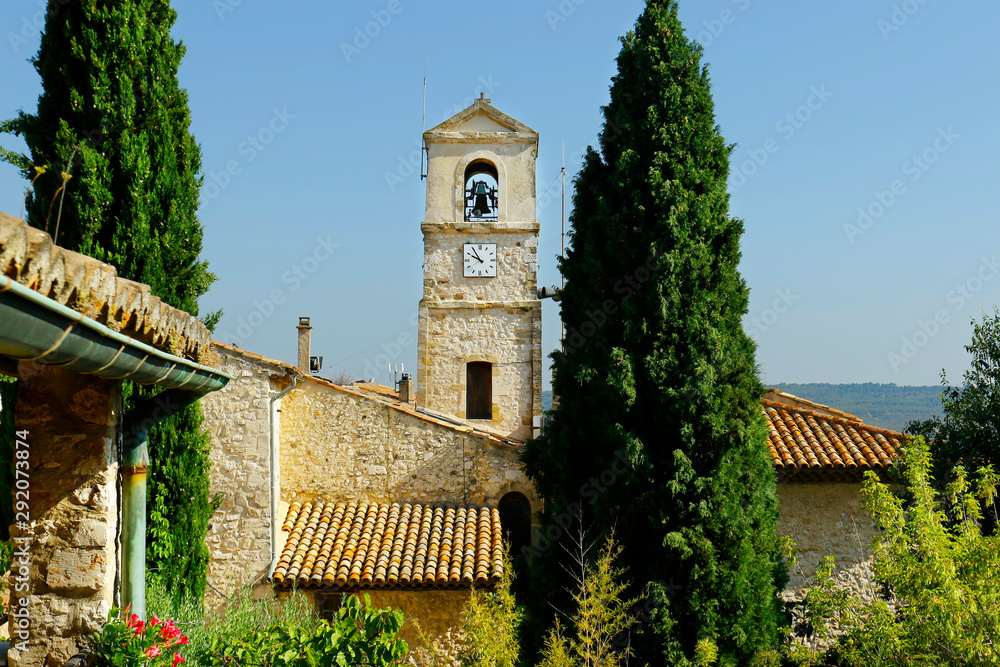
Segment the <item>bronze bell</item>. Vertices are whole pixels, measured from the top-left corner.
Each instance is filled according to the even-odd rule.
[[[474,198],[474,204],[472,214],[475,217],[481,217],[492,212],[488,202],[489,191],[487,185],[484,181],[477,181],[473,182],[472,195]]]

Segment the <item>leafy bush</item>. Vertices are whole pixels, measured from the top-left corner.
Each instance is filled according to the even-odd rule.
[[[870,471],[864,483],[865,504],[883,533],[874,542],[874,584],[870,601],[861,600],[832,584],[832,562],[818,572],[817,585],[807,593],[806,608],[810,623],[821,635],[831,632],[831,621],[836,620],[842,635],[822,659],[828,664],[848,666],[1000,665],[1000,590],[994,581],[1000,568],[1000,533],[983,534],[983,505],[994,506],[999,479],[990,467],[980,468],[974,485],[963,467],[956,467],[943,495],[934,488],[931,472],[933,463],[927,444],[918,437],[903,450],[901,464],[907,501],[896,495]]]
[[[261,630],[252,629],[235,639],[221,634],[210,638],[205,649],[199,652],[199,663],[213,667],[231,667],[237,665],[259,665],[263,667],[312,667],[319,665],[346,667],[353,665],[387,666],[399,664],[408,651],[406,642],[396,637],[404,622],[403,612],[389,609],[376,610],[370,609],[370,599],[366,594],[364,604],[356,596],[346,595],[332,624],[322,619],[310,627],[287,618],[277,620]]]
[[[176,599],[159,576],[151,575],[147,582],[147,605],[150,613],[169,614],[189,635],[191,646],[189,658],[191,667],[235,667],[240,666],[283,667],[295,665],[396,665],[408,650],[405,642],[395,638],[403,623],[403,613],[389,609],[372,610],[367,595],[364,604],[355,596],[346,596],[334,622],[330,623],[318,617],[310,600],[300,591],[295,591],[287,598],[278,601],[271,593],[258,598],[249,584],[237,587],[221,609],[204,613],[201,604],[192,598]]]

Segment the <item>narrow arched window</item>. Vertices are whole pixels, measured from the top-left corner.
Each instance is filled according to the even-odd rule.
[[[490,362],[477,361],[467,363],[467,379],[466,391],[467,397],[466,418],[492,420],[492,366]]]
[[[518,492],[511,492],[504,495],[498,504],[498,510],[504,537],[512,557],[521,556],[524,548],[530,546],[531,540],[531,510],[530,503],[524,495]]]
[[[498,196],[498,172],[495,166],[490,162],[482,159],[471,162],[466,169],[464,181],[465,185],[464,221],[497,221],[500,202]]]

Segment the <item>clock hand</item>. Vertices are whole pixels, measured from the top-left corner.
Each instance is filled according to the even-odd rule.
[[[472,250],[472,253],[475,257],[480,263],[483,263],[483,261],[478,255],[475,250]]]

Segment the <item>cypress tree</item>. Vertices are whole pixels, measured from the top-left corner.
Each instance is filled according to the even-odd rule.
[[[3,151],[1,157],[21,168],[33,184],[26,203],[28,224],[51,233],[59,245],[113,264],[122,277],[147,284],[164,302],[197,316],[197,301],[215,279],[201,259],[202,230],[196,216],[201,164],[200,150],[189,130],[190,122],[186,92],[178,86],[177,70],[185,48],[169,36],[176,14],[167,0],[94,0],[82,3],[50,0],[39,52],[32,61],[41,78],[43,90],[35,114],[23,113],[0,125],[2,131],[23,136],[30,150],[30,156]],[[169,521],[174,554],[150,548],[150,568],[163,571],[176,591],[204,594],[207,551],[204,542],[208,520],[215,508],[208,496],[208,434],[202,430],[201,410],[194,404],[150,431],[149,507],[161,502]],[[126,396],[149,397],[157,390],[125,388]],[[213,325],[219,314],[212,314],[206,322]],[[150,520],[151,529],[165,524]],[[38,176],[35,166],[48,169]]]
[[[560,534],[579,515],[596,541],[613,529],[624,550],[620,561],[646,602],[630,640],[640,664],[688,664],[700,639],[718,645],[720,665],[745,665],[754,654],[777,645],[781,606],[775,588],[784,573],[776,536],[777,504],[775,482],[766,445],[767,429],[759,401],[764,391],[756,375],[753,343],[740,324],[748,305],[748,289],[738,271],[742,222],[728,214],[727,180],[730,150],[716,125],[707,68],[701,64],[702,48],[684,35],[674,0],[648,0],[644,13],[623,41],[597,150],[589,149],[575,180],[570,248],[560,266],[567,283],[560,303],[565,332],[562,351],[553,354],[556,406],[543,438],[530,443],[523,458],[547,505],[532,562],[536,619],[565,583],[560,574]]]

